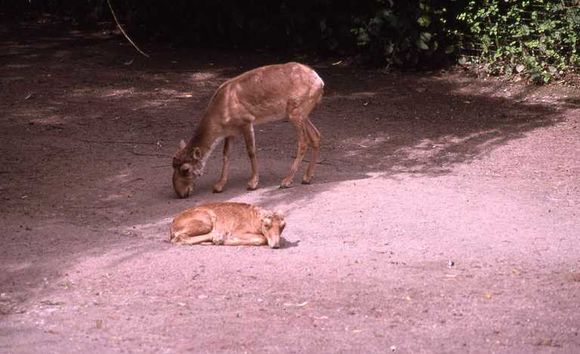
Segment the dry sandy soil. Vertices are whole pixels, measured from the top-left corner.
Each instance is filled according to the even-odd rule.
[[[288,60],[268,54],[147,47],[152,59],[141,58],[117,34],[59,29],[49,24],[0,25],[0,220],[2,243],[0,250],[0,353],[150,352],[155,353],[310,353],[533,352],[580,353],[580,90],[554,86],[542,87],[473,78],[453,71],[419,75],[386,73],[309,61],[326,82],[325,98],[312,117],[324,137],[315,183],[281,190],[276,187],[290,166],[295,147],[294,129],[288,122],[274,123],[257,128],[261,184],[257,191],[245,191],[250,166],[240,139],[235,142],[231,180],[223,194],[211,194],[212,183],[218,178],[220,153],[214,154],[194,196],[183,200],[175,198],[171,186],[171,158],[181,138],[187,139],[214,90],[223,81],[255,66]],[[203,201],[232,201],[252,202],[286,212],[285,248],[274,250],[264,247],[175,246],[168,243],[168,224],[176,213]]]

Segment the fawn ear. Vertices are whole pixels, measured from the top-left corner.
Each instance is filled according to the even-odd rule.
[[[199,160],[201,159],[201,151],[199,147],[195,147],[192,152],[192,156],[194,159]]]
[[[186,144],[184,140],[182,139],[179,144],[179,148],[182,149],[184,149],[186,146]]]

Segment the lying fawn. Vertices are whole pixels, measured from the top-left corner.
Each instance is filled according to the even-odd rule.
[[[280,244],[280,236],[285,227],[285,221],[282,213],[269,211],[253,205],[242,203],[223,202],[207,204],[188,209],[176,216],[171,225],[170,242],[178,244],[185,244],[192,245],[196,244],[237,245],[267,245],[272,248],[278,248]]]

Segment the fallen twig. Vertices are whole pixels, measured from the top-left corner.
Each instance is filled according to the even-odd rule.
[[[157,143],[147,142],[126,141],[105,140],[100,140],[80,139],[76,139],[76,140],[87,143],[108,144],[121,144],[142,145],[157,145]]]
[[[133,46],[139,53],[148,58],[150,56],[149,55],[142,51],[131,39],[126,33],[120,24],[117,18],[113,8],[111,4],[110,0],[107,0],[108,6],[110,10],[114,20],[117,26],[121,32],[125,37]]]
[[[171,156],[167,155],[152,153],[140,153],[133,151],[129,151],[133,154],[139,156],[148,156],[164,158],[171,158],[169,157]]]
[[[307,305],[308,303],[308,301],[305,301],[301,303],[284,303],[284,306],[289,307],[303,307]]]

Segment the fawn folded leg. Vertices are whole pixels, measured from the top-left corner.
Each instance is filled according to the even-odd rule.
[[[189,244],[196,244],[213,240],[211,234],[214,227],[212,219],[212,216],[205,212],[195,211],[188,211],[174,220],[171,226],[171,233],[170,240],[172,243]]]
[[[198,236],[192,236],[187,238],[180,241],[178,242],[181,244],[187,245],[206,244],[213,244],[213,242],[214,236],[210,233],[211,234],[207,234]]]
[[[267,238],[260,234],[245,233],[247,234],[235,235],[229,235],[224,238],[223,243],[224,245],[235,246],[243,245],[250,246],[258,246],[267,244]]]

